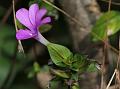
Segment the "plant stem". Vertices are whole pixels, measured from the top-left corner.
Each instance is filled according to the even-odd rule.
[[[36,38],[34,38],[44,45],[47,46],[50,42],[42,36],[42,34],[38,32],[38,37]]]

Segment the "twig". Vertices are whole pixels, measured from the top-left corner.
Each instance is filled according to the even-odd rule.
[[[116,69],[120,69],[119,68],[120,56],[120,35],[119,38],[119,55],[118,56]],[[117,86],[116,87],[117,84],[117,75],[116,73],[115,85],[116,88]]]
[[[115,68],[115,70],[108,84],[106,88],[107,89],[110,87],[111,82],[112,82],[117,70]]]
[[[119,68],[120,56],[120,35],[119,38],[119,53],[118,57],[117,64],[116,68],[118,69]]]
[[[101,89],[103,89],[104,83],[105,82],[104,75],[106,72],[105,70],[104,72],[105,68],[105,63],[108,62],[108,48],[109,48],[107,44],[109,44],[108,41],[108,35],[107,34],[108,30],[108,26],[106,26],[106,31],[105,32],[106,36],[104,42],[104,51],[103,49],[104,56],[102,64],[103,65],[102,69],[103,67],[102,71],[103,69],[101,79]],[[108,8],[108,12],[110,12],[111,8],[111,0],[109,0]],[[109,20],[108,18],[107,20]]]
[[[14,21],[16,32],[18,31],[16,20],[15,13],[15,1],[13,0],[13,5],[12,3],[13,7],[13,11]],[[24,54],[24,50],[22,44],[20,40],[18,40],[18,48],[19,52],[23,52]]]
[[[112,0],[109,0],[108,11],[109,13],[111,9],[111,4]]]
[[[101,70],[102,68],[101,73],[101,82],[100,89],[103,89],[104,83],[104,70],[105,68],[104,67],[105,63],[104,65],[105,61],[105,57],[104,56],[102,63],[102,65]]]
[[[111,4],[116,5],[120,5],[120,3],[114,2],[112,0]],[[103,0],[98,0],[101,1],[109,3],[109,1]]]

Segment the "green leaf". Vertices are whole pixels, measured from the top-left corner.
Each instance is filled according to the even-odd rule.
[[[81,72],[85,71],[88,66],[89,62],[86,57],[86,56],[79,54],[75,54],[73,59],[72,62],[71,68],[72,70]]]
[[[60,81],[56,80],[55,81],[54,79],[50,81],[48,89],[57,89],[60,83]]]
[[[93,27],[92,30],[92,34],[93,32],[92,36],[92,40],[95,41],[104,40],[106,36],[105,32],[106,34],[106,29],[107,31],[107,35],[110,36],[114,34],[120,30],[120,12],[114,11],[109,11],[111,12],[107,12],[102,15]]]
[[[51,89],[68,89],[68,87],[63,80],[62,82],[61,79],[57,78],[53,78],[55,79],[50,80],[49,87]]]
[[[73,80],[78,81],[79,79],[79,75],[77,71],[76,73],[72,73],[71,78]]]
[[[23,25],[17,20],[16,19],[16,23],[19,29],[24,29],[27,28]]]
[[[96,63],[92,63],[88,66],[87,71],[88,72],[93,72],[97,71]]]
[[[34,69],[35,74],[36,73],[40,72],[40,68],[41,69],[39,64],[36,62],[35,61],[33,65]]]
[[[61,45],[51,43],[47,45],[48,50],[51,58],[53,62],[54,63],[59,66],[62,67],[66,67],[64,66],[70,65],[70,59],[72,54],[69,49]]]
[[[29,78],[33,78],[35,76],[35,72],[32,70],[31,69],[28,73],[27,77]]]
[[[65,71],[52,69],[50,70],[56,75],[63,78],[69,78],[70,77]]]
[[[34,62],[33,65],[29,70],[27,77],[29,78],[33,78],[36,74],[40,72],[41,69],[39,64],[36,62]]]
[[[75,83],[73,84],[71,89],[80,89],[80,88],[78,83]]]

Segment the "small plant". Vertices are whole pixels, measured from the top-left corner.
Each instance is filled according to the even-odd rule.
[[[40,42],[41,43],[46,46],[49,52],[50,57],[53,64],[51,64],[56,66],[55,68],[51,66],[50,65],[50,70],[55,76],[56,77],[52,80],[50,81],[57,81],[62,82],[63,80],[63,88],[66,87],[70,87],[70,89],[78,89],[80,88],[79,83],[80,79],[80,75],[85,72],[89,72],[97,70],[96,69],[96,62],[94,61],[89,60],[87,57],[81,54],[75,53],[77,54],[73,54],[69,49],[64,46],[57,44],[52,43],[45,39],[39,31],[39,28],[43,25],[47,24],[51,22],[51,18],[49,17],[44,17],[47,12],[48,11],[44,8],[40,9],[39,8],[38,4],[32,4],[28,10],[24,8],[19,9],[16,13],[16,17],[18,21],[26,27],[27,27],[26,29],[22,29],[20,28],[16,34],[17,41],[18,40],[22,40],[26,39],[33,38]]]

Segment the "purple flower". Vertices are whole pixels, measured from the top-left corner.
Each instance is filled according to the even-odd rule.
[[[16,37],[18,40],[22,40],[26,39],[33,38],[37,40],[43,44],[46,45],[49,43],[41,34],[38,29],[39,29],[40,26],[47,23],[51,22],[51,18],[49,17],[47,17],[43,18],[47,12],[48,11],[44,8],[40,9],[39,8],[38,4],[32,4],[29,9],[30,10],[28,10],[24,8],[19,9],[16,13],[16,17],[19,21],[20,23],[27,27],[27,29],[22,29],[18,30],[17,34],[16,32]]]

